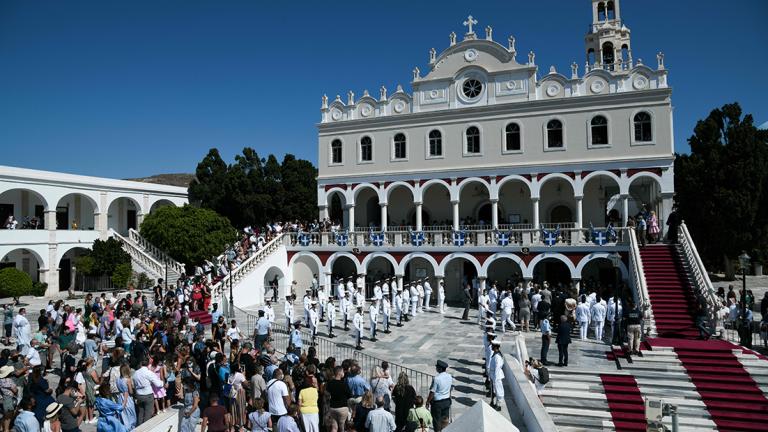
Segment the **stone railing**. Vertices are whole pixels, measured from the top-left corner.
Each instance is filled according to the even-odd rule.
[[[231,283],[235,285],[241,280],[249,274],[256,268],[270,255],[281,247],[283,243],[282,237],[286,235],[284,233],[278,235],[247,259],[237,267],[230,271],[230,273],[213,285],[212,290],[214,297],[222,298],[223,288],[227,286]]]
[[[515,228],[503,230],[479,229],[465,229],[463,242],[455,242],[453,230],[426,230],[419,233],[424,236],[420,244],[413,243],[411,236],[414,232],[408,231],[399,231],[373,232],[360,230],[351,232],[344,231],[328,232],[292,232],[284,234],[284,240],[287,247],[300,248],[343,247],[367,247],[388,248],[411,247],[441,248],[450,247],[496,247],[500,246],[521,247],[570,246],[584,246],[595,245],[589,228],[574,228],[561,226],[555,237],[555,227],[545,227],[553,236],[548,240],[541,229],[527,228]],[[627,228],[614,228],[616,238],[607,239],[604,245],[628,244]],[[593,228],[597,232],[601,232],[605,235],[606,228]],[[383,236],[378,240],[373,237]]]
[[[529,358],[524,336],[518,333],[512,336],[513,344],[511,357],[506,355],[503,368],[505,380],[520,416],[519,420],[525,424],[525,429],[531,432],[546,432],[558,430],[554,421],[545,408],[533,385],[525,373],[525,363]]]
[[[129,239],[152,256],[154,257],[156,261],[163,263],[168,265],[169,269],[180,275],[185,273],[184,265],[175,260],[162,250],[157,247],[146,239],[137,231],[133,229],[129,229]]]
[[[109,235],[113,237],[120,242],[124,250],[130,255],[132,259],[138,262],[144,268],[154,273],[153,276],[157,278],[162,278],[165,274],[165,265],[159,262],[144,250],[112,229],[109,230]]]
[[[643,334],[647,334],[653,336],[657,335],[656,328],[645,276],[642,261],[634,228],[629,228],[627,232],[627,238],[630,246],[629,261],[629,273],[630,281],[635,293],[635,303],[643,310],[644,316],[644,321],[646,328],[643,329]]]
[[[690,271],[691,281],[693,283],[696,294],[705,299],[707,305],[710,325],[714,329],[717,312],[720,308],[720,302],[710,279],[685,223],[683,222],[680,226],[678,238],[682,254],[682,258]]]

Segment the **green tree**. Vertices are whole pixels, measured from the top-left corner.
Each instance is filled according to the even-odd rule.
[[[130,263],[122,263],[115,267],[115,268],[111,274],[111,280],[115,288],[124,289],[128,287],[128,283],[131,281],[133,274],[132,267]]]
[[[766,249],[768,245],[768,132],[756,128],[751,115],[742,116],[742,111],[738,103],[733,103],[712,111],[707,118],[698,122],[690,139],[691,154],[678,156],[675,162],[675,176],[676,202],[679,214],[689,228],[704,262],[713,269],[723,269],[729,274],[733,273],[730,263],[742,250]]]
[[[33,287],[33,283],[31,277],[24,272],[19,270],[14,267],[11,267],[0,270],[0,297],[4,298],[9,297],[17,297],[30,294]]]
[[[87,254],[93,261],[90,273],[86,273],[86,269],[81,269],[84,273],[94,275],[112,275],[116,267],[122,264],[131,264],[131,258],[129,254],[123,250],[120,242],[114,238],[110,237],[106,241],[96,240],[93,245],[92,250]]]
[[[213,148],[208,153],[198,165],[195,172],[195,176],[188,189],[189,198],[190,202],[201,207],[207,208],[218,209],[224,204],[225,198],[221,192],[222,186],[227,178],[228,168],[226,164],[221,157],[217,149]]]
[[[169,206],[161,208],[146,216],[140,228],[141,235],[154,245],[163,250],[176,260],[187,265],[196,265],[207,259],[217,256],[225,250],[225,245],[234,242],[237,238],[237,231],[226,217],[221,216],[212,210],[186,205],[182,207]]]
[[[290,191],[290,199],[284,201],[282,205],[283,217],[284,220],[292,220],[309,221],[317,218],[317,170],[310,161],[296,159],[294,155],[289,154],[284,157],[281,168],[282,176],[282,185],[285,191]]]

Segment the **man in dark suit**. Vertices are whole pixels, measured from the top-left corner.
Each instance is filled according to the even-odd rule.
[[[556,342],[558,347],[559,361],[557,366],[568,366],[568,346],[571,342],[571,335],[570,335],[572,327],[565,315],[561,315],[560,319],[560,323],[558,327]]]

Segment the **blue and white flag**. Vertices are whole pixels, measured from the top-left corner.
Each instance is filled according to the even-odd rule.
[[[384,245],[384,242],[385,236],[383,232],[379,233],[374,233],[372,228],[370,228],[369,231],[369,237],[370,241],[373,246],[380,247]]]
[[[349,238],[348,231],[344,230],[346,231],[337,232],[335,235],[335,243],[339,246],[343,246],[341,247],[347,246]]]
[[[424,243],[425,238],[424,233],[423,231],[413,231],[409,230],[410,237],[412,246],[422,246]]]
[[[496,232],[497,240],[497,244],[500,246],[508,246],[510,242],[511,234],[511,232],[503,233],[497,230]]]
[[[462,230],[460,231],[453,231],[452,235],[453,241],[454,246],[458,246],[460,247],[465,245],[466,239],[466,232]]]
[[[590,222],[590,237],[591,241],[597,245],[602,246],[609,242],[617,242],[617,235],[615,230],[612,224],[609,224],[605,231],[595,230],[592,224]]]
[[[554,245],[558,242],[558,238],[560,234],[560,228],[558,223],[554,231],[550,230],[545,230],[542,224],[541,229],[542,240],[546,245],[550,247]]]
[[[618,240],[618,236],[614,228],[613,223],[609,223],[607,228],[606,230],[606,234],[610,242],[615,242]]]
[[[309,246],[310,242],[311,242],[310,233],[306,233],[300,232],[298,234],[298,243],[302,246],[307,247],[305,246]]]

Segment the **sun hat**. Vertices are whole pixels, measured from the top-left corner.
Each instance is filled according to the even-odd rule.
[[[59,413],[63,406],[63,404],[55,402],[53,402],[46,407],[45,418],[45,419],[49,420],[53,418]]]
[[[0,378],[5,378],[9,375],[15,371],[13,370],[15,370],[13,366],[2,366],[4,367],[0,367]]]

